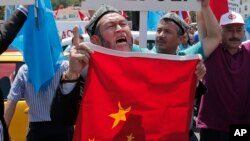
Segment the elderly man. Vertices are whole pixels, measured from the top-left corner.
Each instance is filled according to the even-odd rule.
[[[144,52],[147,50],[143,50],[137,46],[134,46],[130,28],[129,28],[127,20],[122,16],[118,10],[110,6],[102,5],[96,12],[91,19],[89,23],[86,27],[86,32],[90,35],[90,39],[92,43],[108,48],[121,51]],[[210,0],[201,0],[202,9],[199,18],[201,24],[201,28],[202,38],[202,42],[196,45],[196,47],[191,51],[187,51],[178,53],[178,55],[194,54],[199,53],[203,54],[204,58],[210,55],[220,41],[219,27],[217,22],[208,4]],[[188,29],[187,26],[174,15],[169,15],[164,18],[169,20],[158,32],[162,37],[159,36],[159,39],[156,39],[158,44],[158,49],[157,53],[176,54],[176,50],[178,45],[180,36]],[[65,81],[65,85],[72,82],[77,82],[79,77],[82,70],[88,63],[92,50],[83,43],[79,43],[76,39],[76,46],[72,48],[70,56],[70,62],[69,69],[65,71],[62,77],[62,82]],[[199,64],[197,68],[196,74],[199,80],[204,74],[204,70],[203,65]],[[168,45],[170,52],[163,51],[166,44]],[[170,37],[171,42],[167,42],[164,38],[166,36]],[[62,89],[63,93],[67,93],[73,89],[67,89],[67,92]],[[163,27],[168,24],[171,24],[167,28]],[[76,36],[79,33],[75,32]]]
[[[134,46],[130,28],[129,28],[127,20],[122,16],[118,10],[113,8],[109,6],[101,6],[96,12],[91,19],[89,23],[86,27],[86,30],[90,37],[91,42],[104,47],[121,51],[143,52],[146,50],[143,50],[137,46]],[[178,53],[180,55],[201,53],[205,57],[211,54],[213,50],[217,47],[217,45],[220,41],[219,27],[210,8],[208,4],[210,0],[201,0],[201,4],[202,8],[199,18],[202,38],[202,42],[201,42],[195,46],[198,46],[191,51],[187,51]],[[172,54],[176,54],[176,50],[179,43],[180,39],[184,32],[188,29],[187,25],[182,24],[176,17],[177,16],[169,15],[170,22],[172,18],[172,24],[168,25],[168,29],[159,29],[164,32],[158,33],[164,35],[156,39],[157,46],[156,50],[160,53]],[[87,65],[92,50],[83,43],[78,44],[71,50],[70,63],[69,70],[66,71],[63,78],[76,79],[78,78],[80,73],[84,66],[82,62],[85,62]],[[170,43],[162,37],[168,36]],[[164,46],[168,46],[166,51]],[[174,24],[175,20],[179,21]],[[203,31],[206,32],[203,35]],[[167,17],[164,19],[168,19]]]

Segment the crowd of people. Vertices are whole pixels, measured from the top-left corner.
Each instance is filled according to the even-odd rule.
[[[188,26],[179,16],[174,13],[168,13],[161,18],[157,26],[155,41],[155,46],[152,50],[142,49],[138,46],[134,45],[130,27],[126,18],[115,8],[108,5],[103,5],[94,13],[86,27],[86,31],[90,37],[90,41],[94,44],[110,49],[127,52],[157,53],[162,54],[180,55],[201,54],[204,61],[201,61],[197,64],[195,74],[199,81],[196,89],[196,93],[201,99],[196,126],[200,129],[200,141],[229,141],[229,126],[235,124],[250,124],[250,96],[249,98],[250,90],[250,67],[248,63],[250,59],[250,41],[242,42],[245,35],[244,21],[241,15],[235,12],[229,12],[222,15],[219,24],[209,6],[209,0],[199,0],[201,3],[201,10],[197,11],[197,26]],[[5,111],[3,109],[3,100],[1,101],[0,130],[5,129],[0,134],[0,141],[9,141],[8,129],[15,110],[16,104],[21,97],[24,97],[29,107],[29,129],[27,135],[27,141],[52,141],[56,140],[65,141],[79,141],[81,135],[74,135],[74,130],[79,130],[79,128],[73,129],[76,122],[76,117],[80,106],[84,81],[87,74],[86,70],[93,51],[90,47],[86,45],[79,34],[79,29],[75,27],[70,51],[69,60],[63,61],[52,80],[46,89],[40,90],[36,95],[31,82],[28,81],[28,66],[24,64],[19,70],[12,85],[9,93]],[[26,18],[28,12],[27,7],[22,6],[13,15],[9,22],[4,23],[0,30],[0,46],[1,52],[5,51],[20,29]],[[77,99],[74,104],[76,111],[64,111],[60,106],[52,107],[52,106],[57,95],[66,96],[76,95]],[[62,115],[60,119],[51,117],[51,108],[54,112]],[[74,112],[73,120],[65,116],[72,114],[67,112]],[[190,141],[199,140],[191,135]],[[65,105],[64,101],[59,101],[57,104]],[[190,116],[191,128],[193,119]],[[198,31],[199,39],[198,41],[196,33]]]

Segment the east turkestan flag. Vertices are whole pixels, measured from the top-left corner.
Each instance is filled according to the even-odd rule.
[[[147,140],[168,141],[187,141],[188,139],[191,115],[193,105],[196,82],[197,82],[194,72],[199,56],[180,57],[172,55],[137,53],[129,52],[123,52],[97,47],[91,57],[89,65],[84,93],[75,129],[74,141],[143,141]]]
[[[22,28],[18,34],[15,40],[13,41],[12,46],[19,49],[19,51],[23,53],[25,63],[26,63],[29,69],[28,75],[28,79],[32,84],[35,91],[38,95],[39,90],[43,90],[46,89],[59,67],[64,58],[59,36],[58,37],[58,32],[55,21],[52,9],[51,1],[47,0],[36,0],[34,4],[29,6],[29,12],[28,17]]]

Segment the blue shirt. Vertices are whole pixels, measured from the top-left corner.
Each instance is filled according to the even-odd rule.
[[[204,60],[205,58],[206,60],[206,57],[204,53],[203,47],[201,43],[202,42],[199,42],[195,44],[188,48],[184,50],[180,50],[179,52],[178,49],[176,54],[181,56],[188,55],[201,54]],[[156,47],[153,47],[151,51],[155,53],[156,53],[158,52]]]
[[[186,44],[186,46],[183,46],[183,44],[179,44],[178,49],[179,51],[184,50],[190,47],[192,45]]]
[[[132,50],[130,51],[134,52],[138,52],[149,53],[153,53],[149,50],[147,49],[149,48],[140,48],[138,45],[134,44],[133,43]]]

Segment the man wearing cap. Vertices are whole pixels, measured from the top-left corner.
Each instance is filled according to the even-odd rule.
[[[202,3],[202,7],[201,11],[197,12],[197,20],[198,26],[200,29],[201,37],[201,41],[187,49],[182,51],[177,52],[177,48],[181,40],[181,39],[188,30],[189,27],[184,20],[180,18],[177,14],[173,13],[168,13],[161,18],[157,28],[156,35],[156,40],[155,38],[156,45],[153,49],[154,52],[168,54],[176,54],[180,55],[193,54],[201,54],[205,60],[214,50],[215,50],[220,41],[221,37],[219,30],[219,26],[217,21],[214,15],[209,6],[209,0],[203,0]]]
[[[91,18],[89,23],[86,27],[86,30],[90,37],[91,42],[98,45],[112,49],[121,51],[144,52],[148,50],[143,50],[137,46],[134,46],[130,28],[129,27],[126,19],[122,16],[118,10],[110,6],[102,5]],[[193,51],[178,53],[180,55],[201,53],[202,55],[204,49],[204,57],[208,56],[215,48],[218,44],[220,40],[219,27],[217,22],[208,4],[210,0],[197,0],[201,1],[202,9],[202,16],[200,16],[201,26],[210,30],[202,38],[203,40]],[[67,78],[73,80],[77,80],[82,69],[84,67],[82,62],[85,62],[87,64],[90,56],[89,54],[93,51],[83,43],[81,43],[72,48],[70,58],[70,65],[68,70],[64,74],[62,78]],[[169,32],[174,32],[172,36],[173,38],[168,43],[171,48],[169,52],[160,51],[156,53],[176,54],[176,50],[179,43],[179,39],[188,29],[188,25],[176,15],[170,14],[162,18],[171,20],[171,27],[169,27]],[[163,44],[162,39],[159,39],[156,43]],[[197,72],[200,73],[198,76],[203,76],[199,75],[205,72]],[[163,43],[166,44],[166,42]]]
[[[90,37],[91,42],[98,45],[117,50],[121,51],[144,52],[148,50],[143,50],[137,46],[134,46],[131,32],[126,19],[122,16],[118,10],[110,6],[102,5],[96,12],[90,20],[89,24],[86,26],[86,30]],[[206,28],[207,32],[202,35],[202,43],[199,43],[196,48],[192,49],[192,51],[187,51],[178,53],[178,55],[193,54],[201,53],[205,57],[211,54],[214,49],[215,49],[220,41],[221,36],[220,36],[218,23],[215,19],[213,14],[208,4],[210,0],[197,0],[201,1],[202,9],[202,13],[199,19],[201,22],[201,29]],[[171,26],[167,31],[168,31],[174,34],[168,34],[170,43],[163,40],[163,38],[156,38],[156,44],[158,44],[156,48],[156,53],[176,54],[176,50],[179,43],[179,40],[183,33],[188,30],[188,25],[176,15],[171,14],[167,14],[163,19],[168,19],[172,21]],[[92,53],[92,50],[83,43],[81,43],[77,46],[71,50],[70,66],[68,71],[63,74],[67,76],[67,78],[76,79],[79,77],[79,73],[82,69],[84,67],[82,61],[88,64],[89,57],[89,53]],[[168,43],[169,48],[166,50],[164,50],[164,44]],[[177,29],[178,33],[175,33]]]
[[[143,50],[137,46],[133,46],[133,41],[130,28],[129,27],[126,19],[122,16],[118,10],[112,7],[106,5],[102,5],[96,12],[91,19],[89,23],[86,27],[86,30],[90,37],[91,42],[98,45],[112,49],[122,51],[143,52]],[[68,70],[64,72],[63,76],[61,81],[78,80],[80,73],[85,66],[84,63],[88,64],[90,56],[89,54],[93,51],[83,43],[77,43],[75,47],[72,47],[70,54],[70,65]],[[191,53],[187,52],[180,55],[190,54],[194,54],[200,50],[202,50],[202,44],[206,48],[211,48],[207,43],[211,41],[211,45],[216,44],[215,46],[219,43],[220,37],[219,31],[216,27],[210,29],[212,30],[203,38],[205,42],[198,45],[199,48],[195,50]],[[171,32],[175,32],[173,36],[174,41],[171,47],[176,49],[174,52],[162,52],[160,53],[175,54],[179,41],[179,36],[183,35],[184,32],[187,31],[187,27],[183,27],[186,25],[178,25],[178,36],[176,32],[177,26],[173,26]],[[209,22],[210,25],[216,25],[214,23],[215,19],[208,5],[209,0],[202,0],[202,6],[203,16],[207,18],[207,21],[201,23],[203,24]],[[199,79],[205,74],[203,65],[199,64],[197,68],[196,74]],[[210,54],[215,47],[211,47],[212,49],[204,49],[205,55]],[[67,93],[62,89],[63,93]],[[171,44],[172,40],[168,43]],[[75,32],[75,33],[77,37],[77,32]],[[214,34],[208,34],[212,32]],[[173,16],[172,18],[177,18]],[[205,29],[207,27],[204,25]],[[220,27],[217,25],[218,29]],[[213,37],[211,40],[211,35]],[[203,18],[200,19],[203,20]]]
[[[244,21],[241,15],[235,12],[228,12],[221,16],[220,22],[221,28],[222,41],[214,52],[210,56],[205,62],[207,68],[207,72],[205,76],[204,81],[208,89],[207,94],[204,95],[201,102],[200,109],[198,116],[197,126],[201,129],[200,136],[201,134],[201,141],[229,141],[229,129],[230,125],[235,124],[250,124],[250,111],[249,113],[250,105],[250,85],[249,87],[250,81],[250,67],[249,63],[250,57],[250,42],[242,43],[245,34],[244,25]]]
[[[198,25],[199,27],[203,27],[200,31],[200,33],[207,33],[203,35],[201,35],[201,41],[196,44],[189,47],[184,50],[179,50],[177,49],[180,42],[187,32],[189,27],[184,20],[181,19],[177,14],[173,13],[168,13],[161,18],[159,23],[157,27],[155,43],[156,43],[156,46],[151,50],[158,53],[178,55],[199,54],[201,54],[204,59],[206,59],[216,48],[220,41],[221,36],[220,35],[219,29],[219,25],[214,15],[209,6],[209,0],[207,0],[202,2],[202,10],[198,12],[197,13],[197,19]],[[200,84],[196,91],[196,95],[197,97],[203,94],[206,90],[201,82]],[[193,133],[191,129],[190,132],[190,136],[192,137]],[[191,128],[192,126],[192,122],[191,123]]]

